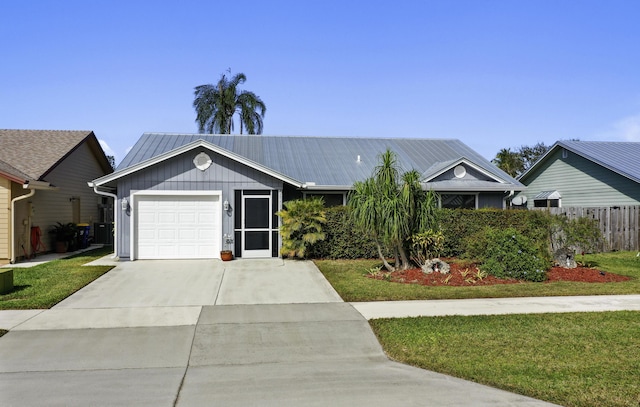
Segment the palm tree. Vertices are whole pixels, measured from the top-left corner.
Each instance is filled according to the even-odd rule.
[[[510,149],[502,148],[491,162],[493,163],[512,177],[516,177],[521,174],[524,168],[524,164],[521,156],[516,152],[512,152]]]
[[[263,130],[263,119],[267,109],[260,97],[249,91],[239,91],[238,86],[246,81],[246,76],[242,73],[238,73],[229,80],[224,73],[216,85],[208,84],[195,87],[195,96],[193,104],[197,114],[196,120],[200,133],[231,134],[234,128],[233,116],[237,113],[239,115],[240,135],[245,131],[249,134],[261,134]]]
[[[401,174],[398,167],[396,155],[392,151],[388,150],[380,156],[380,165],[375,168],[373,176],[362,182],[356,182],[350,195],[349,204],[351,211],[351,215],[356,227],[373,238],[376,243],[379,256],[387,270],[406,269],[410,267],[408,252],[408,246],[409,238],[415,234],[431,229],[435,229],[437,225],[437,200],[434,191],[424,191],[420,182],[420,174],[414,170]],[[395,254],[396,259],[395,266],[391,266],[383,256],[382,245]]]
[[[281,224],[280,229],[282,237],[282,246],[280,251],[284,256],[293,257],[305,258],[306,252],[309,247],[314,244],[325,239],[326,234],[323,231],[323,226],[327,221],[323,198],[316,198],[287,201],[283,203],[284,209],[276,213],[281,219]]]

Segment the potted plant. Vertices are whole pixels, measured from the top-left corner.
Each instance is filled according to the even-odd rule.
[[[73,248],[73,241],[76,236],[77,230],[75,223],[65,223],[57,222],[57,224],[53,226],[50,231],[54,236],[55,245],[55,249],[56,253],[64,253],[69,250]]]
[[[225,234],[223,237],[224,241],[224,250],[221,250],[220,255],[222,261],[228,261],[233,260],[233,254],[232,250],[228,249],[229,245],[233,243],[233,238],[229,235]]]

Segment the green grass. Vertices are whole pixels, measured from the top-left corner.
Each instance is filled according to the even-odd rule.
[[[70,258],[56,260],[40,265],[29,268],[14,268],[14,291],[0,296],[0,310],[17,309],[45,309],[51,307],[96,279],[111,269],[111,266],[82,266],[84,264],[104,256],[112,252],[112,248],[103,248],[82,253]]]
[[[349,302],[442,299],[492,298],[549,296],[640,294],[640,257],[636,256],[637,252],[615,252],[581,256],[576,260],[583,261],[604,271],[632,277],[630,281],[615,283],[580,283],[574,282],[528,283],[470,287],[454,287],[446,286],[434,287],[388,282],[364,277],[370,268],[381,265],[379,260],[318,260],[314,262],[344,300]]]
[[[634,311],[615,312],[487,316],[462,316],[371,320],[371,324],[389,357],[401,362],[485,384],[565,406],[586,407],[628,406],[639,407],[640,401],[640,312]]]

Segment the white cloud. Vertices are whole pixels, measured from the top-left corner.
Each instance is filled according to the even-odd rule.
[[[627,117],[620,120],[613,124],[614,131],[616,136],[621,139],[625,141],[629,141],[640,142],[640,114],[635,115]]]
[[[116,155],[115,153],[105,141],[101,139],[98,139],[99,143],[107,156],[109,156],[110,155],[115,157]]]

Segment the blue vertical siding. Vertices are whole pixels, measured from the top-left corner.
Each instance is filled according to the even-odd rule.
[[[202,150],[210,156],[213,162],[207,170],[202,171],[194,167],[193,158],[202,151],[193,150],[130,175],[122,178],[118,182],[118,197],[120,201],[124,196],[130,201],[131,192],[146,190],[169,191],[201,191],[218,190],[222,191],[222,200],[228,200],[231,206],[235,208],[235,200],[234,191],[238,189],[257,189],[282,190],[283,185],[281,181],[249,167],[207,150]],[[120,210],[118,214],[118,237],[119,241],[118,256],[122,258],[130,258],[130,213]],[[234,230],[232,213],[223,213],[222,223],[223,227],[222,234],[233,234]]]

